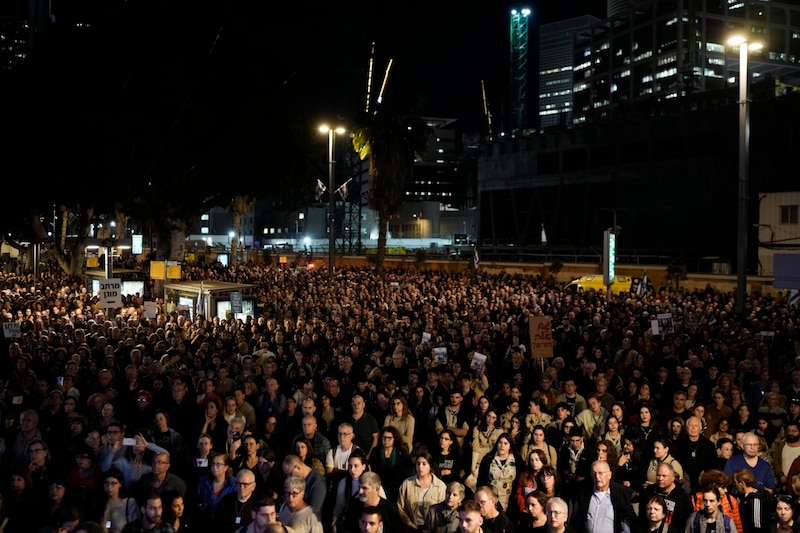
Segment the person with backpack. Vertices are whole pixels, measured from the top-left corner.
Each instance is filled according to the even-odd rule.
[[[685,526],[685,533],[731,533],[739,533],[738,529],[731,518],[722,511],[720,503],[721,499],[720,491],[715,487],[711,486],[704,489],[702,496],[702,509],[691,514]]]

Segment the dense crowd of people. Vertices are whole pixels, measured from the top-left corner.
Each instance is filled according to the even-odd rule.
[[[369,269],[343,268],[335,272],[247,263],[231,267],[195,264],[184,268],[184,277],[251,284],[257,312],[247,317],[207,317],[190,310],[167,311],[159,300],[157,316],[147,316],[141,295],[127,296],[123,306],[109,314],[81,281],[52,275],[40,280],[16,273],[0,275],[0,319],[5,325],[0,361],[0,409],[4,423],[0,438],[0,532],[293,532],[438,532],[726,532],[800,531],[800,350],[799,314],[785,296],[748,295],[744,316],[736,316],[735,294],[664,289],[641,297],[565,291],[553,278],[525,275],[391,270],[378,277]],[[552,357],[532,357],[529,327],[533,316],[551,317]]]

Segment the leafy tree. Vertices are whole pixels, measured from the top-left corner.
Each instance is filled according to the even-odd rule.
[[[352,135],[352,145],[362,161],[369,156],[370,189],[368,197],[369,205],[378,212],[379,226],[375,271],[382,275],[386,249],[388,222],[404,202],[406,182],[413,176],[415,157],[425,151],[432,130],[422,119],[404,114],[395,114],[382,110],[363,116],[360,124],[354,128]]]

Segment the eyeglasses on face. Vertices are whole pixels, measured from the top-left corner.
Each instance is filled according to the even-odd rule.
[[[253,484],[255,483],[253,482],[242,482],[238,481],[234,484],[238,487],[248,487]]]

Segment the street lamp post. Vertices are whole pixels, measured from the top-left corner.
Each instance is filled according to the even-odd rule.
[[[323,124],[319,129],[320,133],[328,133],[328,170],[329,174],[328,178],[329,210],[329,262],[328,269],[330,275],[333,275],[334,269],[335,245],[335,181],[334,171],[335,163],[334,155],[335,139],[335,134],[344,134],[346,130],[342,127],[333,128]]]
[[[741,317],[744,313],[745,307],[747,272],[747,239],[748,211],[749,173],[749,146],[750,142],[749,109],[750,102],[748,96],[749,83],[748,68],[748,54],[750,50],[757,50],[761,48],[762,44],[749,42],[746,37],[737,36],[729,39],[728,44],[739,47],[740,64],[739,75],[739,127],[738,142],[739,146],[738,169],[738,220],[737,243],[737,283],[736,304],[737,312]]]

